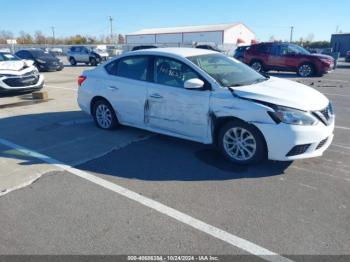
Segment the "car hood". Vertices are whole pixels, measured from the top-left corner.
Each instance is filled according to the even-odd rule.
[[[54,57],[37,57],[36,60],[39,60],[37,59],[45,61],[47,63],[60,62],[60,60],[58,58]]]
[[[25,68],[29,67],[33,65],[33,61],[27,60],[20,60],[16,61],[4,61],[0,62],[0,71],[19,71]]]
[[[312,88],[302,84],[293,81],[272,77],[269,80],[256,84],[246,86],[234,87],[233,89],[235,94],[243,98],[255,100],[293,108],[308,111],[320,110],[323,109],[328,105],[329,101],[325,96],[316,90]]]
[[[108,53],[104,51],[98,50],[94,50],[95,53],[101,56],[108,56]]]
[[[311,54],[311,56],[319,58],[323,58],[324,60],[324,58],[332,60],[335,59],[331,56],[322,54]]]

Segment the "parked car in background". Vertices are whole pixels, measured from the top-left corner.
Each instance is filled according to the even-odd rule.
[[[289,80],[263,76],[246,65],[220,53],[202,49],[186,48],[159,48],[125,53],[117,58],[92,70],[84,71],[78,80],[78,103],[82,110],[93,116],[97,126],[103,129],[112,129],[121,124],[208,144],[216,144],[227,159],[237,164],[249,164],[261,161],[265,158],[284,161],[320,156],[332,143],[335,118],[331,104],[325,96],[313,88]]]
[[[157,46],[149,45],[142,45],[140,46],[134,46],[131,51],[135,51],[139,50],[148,49],[157,48]]]
[[[23,60],[9,53],[4,52],[0,52],[0,94],[7,94],[25,92],[31,92],[39,90],[43,87],[44,83],[44,76],[40,75],[37,69],[33,64],[33,61],[27,60]]]
[[[294,44],[286,43],[260,43],[251,46],[245,51],[244,58],[244,62],[249,65],[255,70],[259,72],[272,70],[281,71],[289,71],[294,72],[303,77],[308,77],[316,75],[322,75],[334,69],[334,59],[330,56],[318,54],[312,54],[303,48]]]
[[[244,53],[247,48],[251,46],[240,46],[238,47],[237,47],[234,54],[234,58],[236,58],[238,60],[243,62],[244,60]]]
[[[346,62],[350,62],[350,52],[349,50],[346,54],[345,60]]]
[[[204,49],[218,52],[223,53],[224,51],[215,46],[210,45],[206,44],[202,44],[204,45],[198,45],[194,48]]]
[[[10,53],[12,52],[4,51],[0,51],[0,62],[9,61],[16,61],[21,60],[21,59],[12,54]]]
[[[67,54],[67,58],[71,65],[74,66],[78,63],[84,63],[88,65],[89,64],[93,66],[95,66],[102,62],[106,61],[107,60],[109,56],[107,52],[106,51],[98,50],[94,50],[88,47],[82,46],[73,46],[68,50]]]
[[[57,58],[51,54],[47,53],[40,49],[29,49],[25,50],[20,50],[15,53],[16,56],[22,59],[31,60],[38,69],[40,71],[48,71],[46,72],[53,71],[61,71],[64,67],[63,63]]]
[[[50,48],[48,51],[49,53],[55,56],[62,56],[64,53],[62,48]]]

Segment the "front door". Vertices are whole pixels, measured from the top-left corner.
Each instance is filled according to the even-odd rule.
[[[199,74],[187,65],[175,59],[164,57],[156,57],[154,60],[154,82],[148,89],[148,96],[145,109],[145,122],[148,126],[168,132],[192,138],[194,140],[202,141],[207,139],[209,128],[208,124],[209,112],[209,106],[210,90],[192,90],[184,88],[184,82],[189,79],[200,78]]]

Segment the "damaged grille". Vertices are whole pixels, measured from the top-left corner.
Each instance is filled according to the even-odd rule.
[[[11,87],[20,87],[31,86],[37,84],[39,80],[39,75],[34,71],[23,74],[24,75],[19,76],[14,76],[3,80],[4,83]]]
[[[317,111],[313,111],[312,113],[322,122],[326,125],[330,125],[332,123],[333,115],[333,109],[331,103],[329,103],[329,105],[325,108],[321,110]]]

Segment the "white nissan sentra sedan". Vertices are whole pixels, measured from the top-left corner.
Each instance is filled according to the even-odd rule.
[[[113,129],[120,124],[139,128],[163,134],[218,146],[224,156],[231,161],[240,164],[251,164],[266,159],[285,161],[321,156],[332,142],[335,118],[331,103],[323,94],[307,86],[291,81],[262,75],[237,60],[213,51],[188,48],[158,48],[127,53],[82,74],[79,78],[78,102],[82,110],[93,116],[97,126],[103,129]]]

